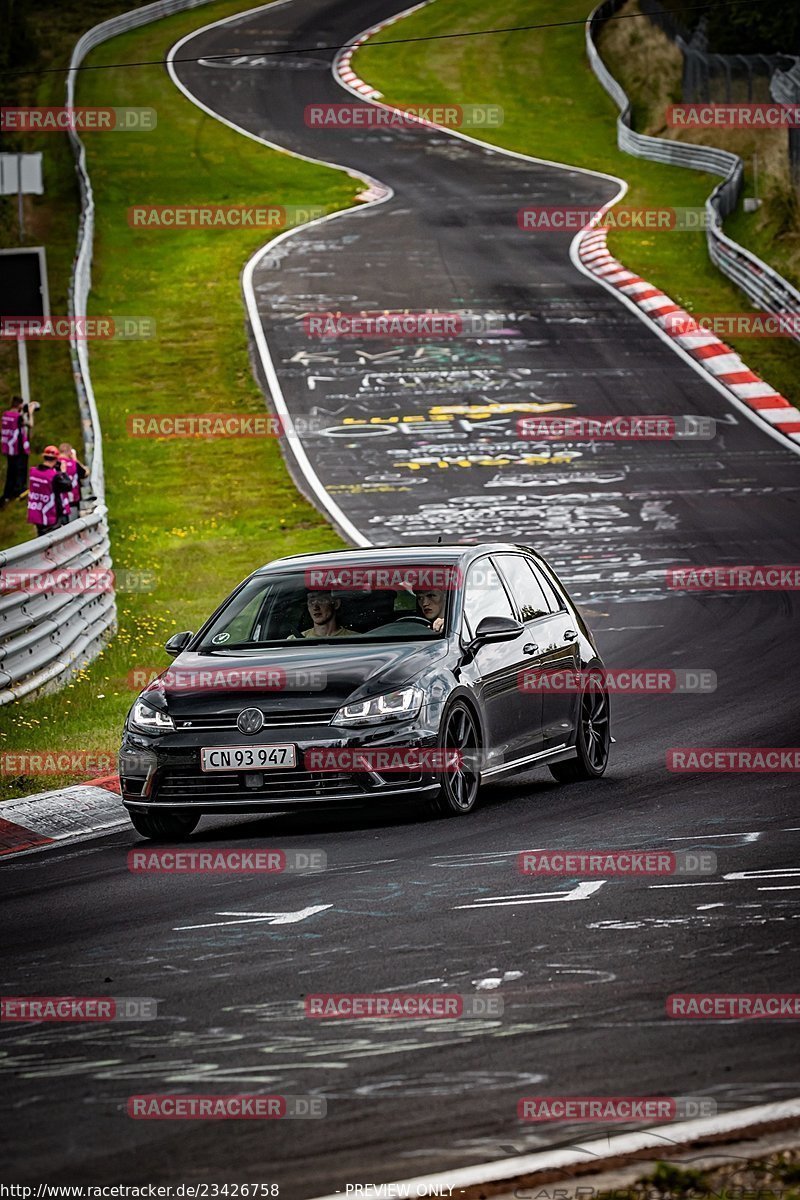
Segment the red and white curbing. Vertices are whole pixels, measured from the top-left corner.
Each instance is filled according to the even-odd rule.
[[[5,858],[114,830],[128,825],[128,819],[119,799],[119,781],[117,775],[90,783],[33,795],[5,802],[0,807],[0,855]]]
[[[692,316],[664,293],[625,267],[608,252],[607,245],[607,230],[589,227],[580,239],[578,249],[579,259],[589,272],[624,295],[718,382],[774,429],[795,443],[800,443],[800,412],[784,397],[749,369],[737,353],[713,334],[703,331],[681,333],[673,332],[672,321],[676,325],[691,322]]]
[[[367,40],[367,36],[362,36],[354,42],[348,45],[337,57],[337,71],[342,80],[353,90],[370,99],[380,99],[382,94],[359,78],[351,68],[351,60],[355,51]]]
[[[333,74],[348,90],[372,100],[380,100],[383,94],[358,76],[352,68],[351,61],[355,52],[377,33],[403,19],[420,8],[424,7],[430,0],[425,0],[412,8],[407,9],[371,27],[349,43],[336,55],[333,65]],[[422,118],[416,118],[422,123],[429,124]]]

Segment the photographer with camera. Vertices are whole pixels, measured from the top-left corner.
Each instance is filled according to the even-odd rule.
[[[21,396],[16,395],[11,398],[11,405],[2,415],[0,422],[0,447],[7,460],[6,480],[2,497],[2,504],[19,497],[26,489],[28,484],[28,460],[30,452],[29,430],[33,424],[29,411],[30,406],[25,404]]]

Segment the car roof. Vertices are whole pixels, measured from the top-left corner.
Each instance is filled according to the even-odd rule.
[[[320,567],[325,565],[340,566],[346,557],[347,565],[368,565],[374,563],[412,565],[416,563],[435,563],[444,565],[454,563],[466,564],[486,553],[524,551],[538,557],[530,547],[503,542],[473,544],[450,543],[384,547],[345,547],[338,550],[290,556],[275,560],[258,568],[254,574],[261,574],[288,568]]]

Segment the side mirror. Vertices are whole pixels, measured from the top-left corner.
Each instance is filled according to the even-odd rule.
[[[524,626],[514,619],[500,616],[487,616],[481,620],[476,630],[473,645],[488,643],[509,641],[514,639],[524,632]]]
[[[184,631],[173,635],[165,645],[165,650],[170,656],[174,657],[180,654],[189,643],[194,636],[193,631]]]

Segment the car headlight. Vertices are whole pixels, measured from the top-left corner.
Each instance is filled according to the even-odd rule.
[[[135,729],[151,733],[174,731],[175,727],[171,717],[163,710],[154,708],[138,699],[132,707],[129,718],[130,725]]]
[[[385,694],[362,701],[345,705],[336,712],[332,724],[363,724],[403,717],[411,717],[417,714],[422,705],[423,695],[421,689],[414,686]]]

